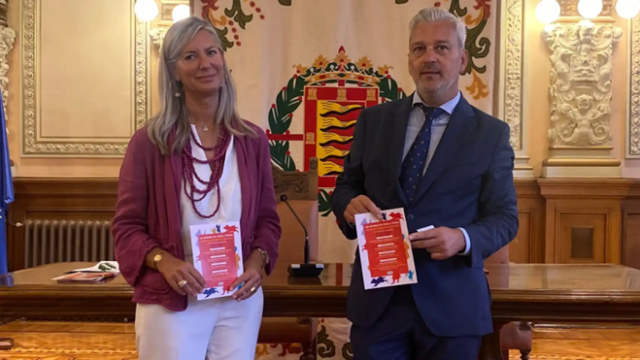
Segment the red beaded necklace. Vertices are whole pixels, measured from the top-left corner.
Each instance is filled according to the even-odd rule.
[[[191,140],[200,148],[205,151],[214,151],[214,156],[210,159],[202,160],[197,158],[192,155],[191,141],[187,141],[183,154],[183,161],[184,187],[185,193],[190,200],[194,210],[201,218],[211,218],[216,215],[219,210],[221,201],[219,181],[222,175],[224,164],[226,151],[231,139],[231,134],[221,125],[219,137],[217,143],[214,147],[204,147],[198,140],[192,130],[191,133]],[[215,187],[218,200],[215,211],[209,215],[205,215],[199,212],[195,203],[201,200]],[[212,168],[211,178],[207,181],[200,178],[195,170],[195,163],[206,164]],[[194,179],[207,186],[204,190],[200,190],[195,184]],[[198,199],[196,194],[201,195]]]

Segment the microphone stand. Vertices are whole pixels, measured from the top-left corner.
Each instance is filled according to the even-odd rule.
[[[290,211],[292,213],[303,230],[305,235],[304,250],[304,264],[290,264],[288,267],[288,273],[293,277],[318,277],[322,272],[324,267],[323,264],[311,264],[309,257],[309,238],[307,230],[303,223],[297,214],[294,210],[289,203],[286,195],[281,195],[280,200],[286,204]]]

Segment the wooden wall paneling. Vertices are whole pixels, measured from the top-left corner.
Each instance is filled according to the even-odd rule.
[[[9,205],[7,233],[8,237],[8,247],[10,251],[8,262],[9,272],[24,268],[24,243],[25,235],[23,223],[28,219],[71,219],[78,220],[101,219],[112,219],[117,197],[117,179],[105,178],[32,178],[26,179],[16,178],[14,181],[15,201]]]
[[[26,220],[111,220],[114,215],[117,198],[118,178],[14,178],[15,201],[10,204],[8,212],[8,227],[7,231],[9,254],[8,265],[10,272],[25,268],[25,229],[24,224]],[[286,172],[273,167],[272,172],[277,200],[280,201],[280,195],[287,195],[289,200],[317,200],[317,159],[311,158],[308,171]]]
[[[626,179],[538,179],[542,194],[546,200],[545,263],[622,263],[622,242],[621,238],[622,216],[622,201],[629,196],[630,187],[637,181]]]
[[[517,263],[532,263],[532,238],[531,233],[532,223],[532,213],[529,211],[524,211],[520,210],[518,215],[519,219],[519,229],[515,239],[509,244],[509,261]]]
[[[638,269],[640,269],[640,180],[638,183],[631,187],[629,197],[622,202],[622,264],[628,266]]]
[[[629,199],[623,201],[622,206],[622,264],[628,266],[638,269],[640,269],[640,242],[636,240],[640,237],[640,199]]]
[[[517,192],[520,227],[518,234],[510,246],[510,260],[519,263],[604,262],[620,263],[640,268],[640,218],[640,180],[622,179],[516,179],[515,183]],[[24,227],[18,226],[28,219],[72,219],[79,220],[112,219],[117,195],[117,178],[106,179],[86,178],[81,179],[63,178],[33,178],[27,179],[15,178],[14,182],[16,199],[10,206],[8,217],[9,269],[14,270],[22,268],[24,256]],[[281,193],[291,192],[290,199],[300,195],[294,193],[303,190],[296,181],[286,181],[279,172],[273,172]],[[585,244],[592,242],[591,253],[585,252]]]
[[[545,263],[621,263],[621,239],[620,235],[621,213],[621,200],[601,200],[568,198],[570,199],[547,199],[547,225],[545,251]],[[584,236],[588,228],[592,231],[591,237]]]
[[[516,179],[515,182],[518,200],[519,224],[519,230],[516,237],[509,246],[509,257],[511,262],[520,263],[540,263],[544,261],[544,254],[543,250],[544,242],[544,200],[541,195],[539,186],[535,179]]]
[[[617,246],[620,242],[616,240],[615,233],[608,239],[609,234],[606,230],[607,226],[617,228],[611,219],[615,211],[608,211],[604,208],[601,213],[594,209],[599,206],[587,200],[571,204],[577,206],[584,204],[585,208],[570,207],[562,208],[556,208],[556,238],[563,240],[556,243],[554,263],[619,263],[621,258],[613,256],[617,251],[607,250],[607,247]],[[618,205],[613,203],[614,208]]]

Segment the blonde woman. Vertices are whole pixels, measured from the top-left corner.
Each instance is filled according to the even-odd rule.
[[[162,45],[159,66],[159,92],[162,105],[158,115],[151,119],[146,127],[136,132],[129,144],[120,173],[117,205],[113,225],[116,257],[123,275],[134,288],[133,301],[137,303],[135,326],[140,360],[253,359],[263,308],[263,295],[260,287],[263,273],[270,274],[276,262],[280,228],[272,179],[269,149],[266,136],[260,128],[241,119],[236,110],[236,95],[230,72],[226,64],[220,41],[213,27],[207,22],[191,16],[174,24],[167,32]],[[192,254],[189,226],[223,221],[240,221],[244,272],[230,287],[241,286],[233,297],[197,301],[195,296],[203,290],[204,279],[192,264]]]

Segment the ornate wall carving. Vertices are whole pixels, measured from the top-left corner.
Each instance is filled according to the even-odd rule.
[[[612,58],[613,46],[619,41],[623,30],[612,25],[596,25],[590,26],[583,23],[558,25],[542,33],[551,53],[550,57],[552,65],[551,74],[550,99],[551,124],[548,136],[552,148],[573,147],[587,148],[609,146],[611,141],[610,126],[610,103],[612,96]]]
[[[640,18],[637,17],[631,20],[628,51],[629,57],[628,62],[629,64],[627,73],[630,81],[629,88],[627,129],[626,154],[627,158],[640,158]]]
[[[565,19],[570,18],[574,18],[578,20],[578,21],[584,19],[579,13],[577,7],[579,0],[558,0],[561,10],[560,17]],[[613,18],[614,6],[614,0],[602,0],[603,5],[602,10],[598,16],[598,18]]]
[[[149,35],[152,40],[154,45],[159,49],[164,41],[164,38],[168,29],[173,23],[172,14],[175,7],[179,5],[189,5],[193,13],[193,4],[190,4],[190,1],[186,0],[160,0],[160,9],[159,20],[155,28],[152,29],[149,33]]]
[[[515,151],[523,150],[522,121],[523,117],[522,104],[522,92],[523,66],[522,62],[523,46],[523,0],[506,0],[506,9],[504,22],[506,25],[506,36],[502,58],[504,62],[502,80],[504,85],[501,97],[503,97],[503,109],[501,109],[503,118],[511,127],[510,141]]]
[[[10,67],[7,58],[8,53],[13,49],[16,36],[15,31],[8,26],[7,19],[7,12],[8,0],[0,0],[0,87],[6,121],[8,97],[9,97],[8,84],[9,80],[7,76]]]
[[[167,30],[167,28],[163,27],[159,27],[152,29],[149,33],[150,38],[151,38],[153,43],[156,47],[160,48],[164,40]]]
[[[23,102],[22,107],[23,117],[22,150],[23,156],[52,156],[61,157],[72,156],[107,157],[122,156],[125,152],[129,139],[103,140],[89,138],[77,139],[57,138],[52,140],[40,137],[39,108],[39,79],[38,58],[39,40],[41,32],[39,21],[40,14],[39,9],[41,5],[40,1],[30,0],[22,0],[22,62]],[[135,130],[143,125],[148,118],[147,107],[148,96],[147,89],[148,66],[147,62],[148,44],[147,24],[136,19],[133,49],[134,53],[133,67],[134,85],[133,115],[131,128]],[[130,11],[134,11],[132,2]]]

